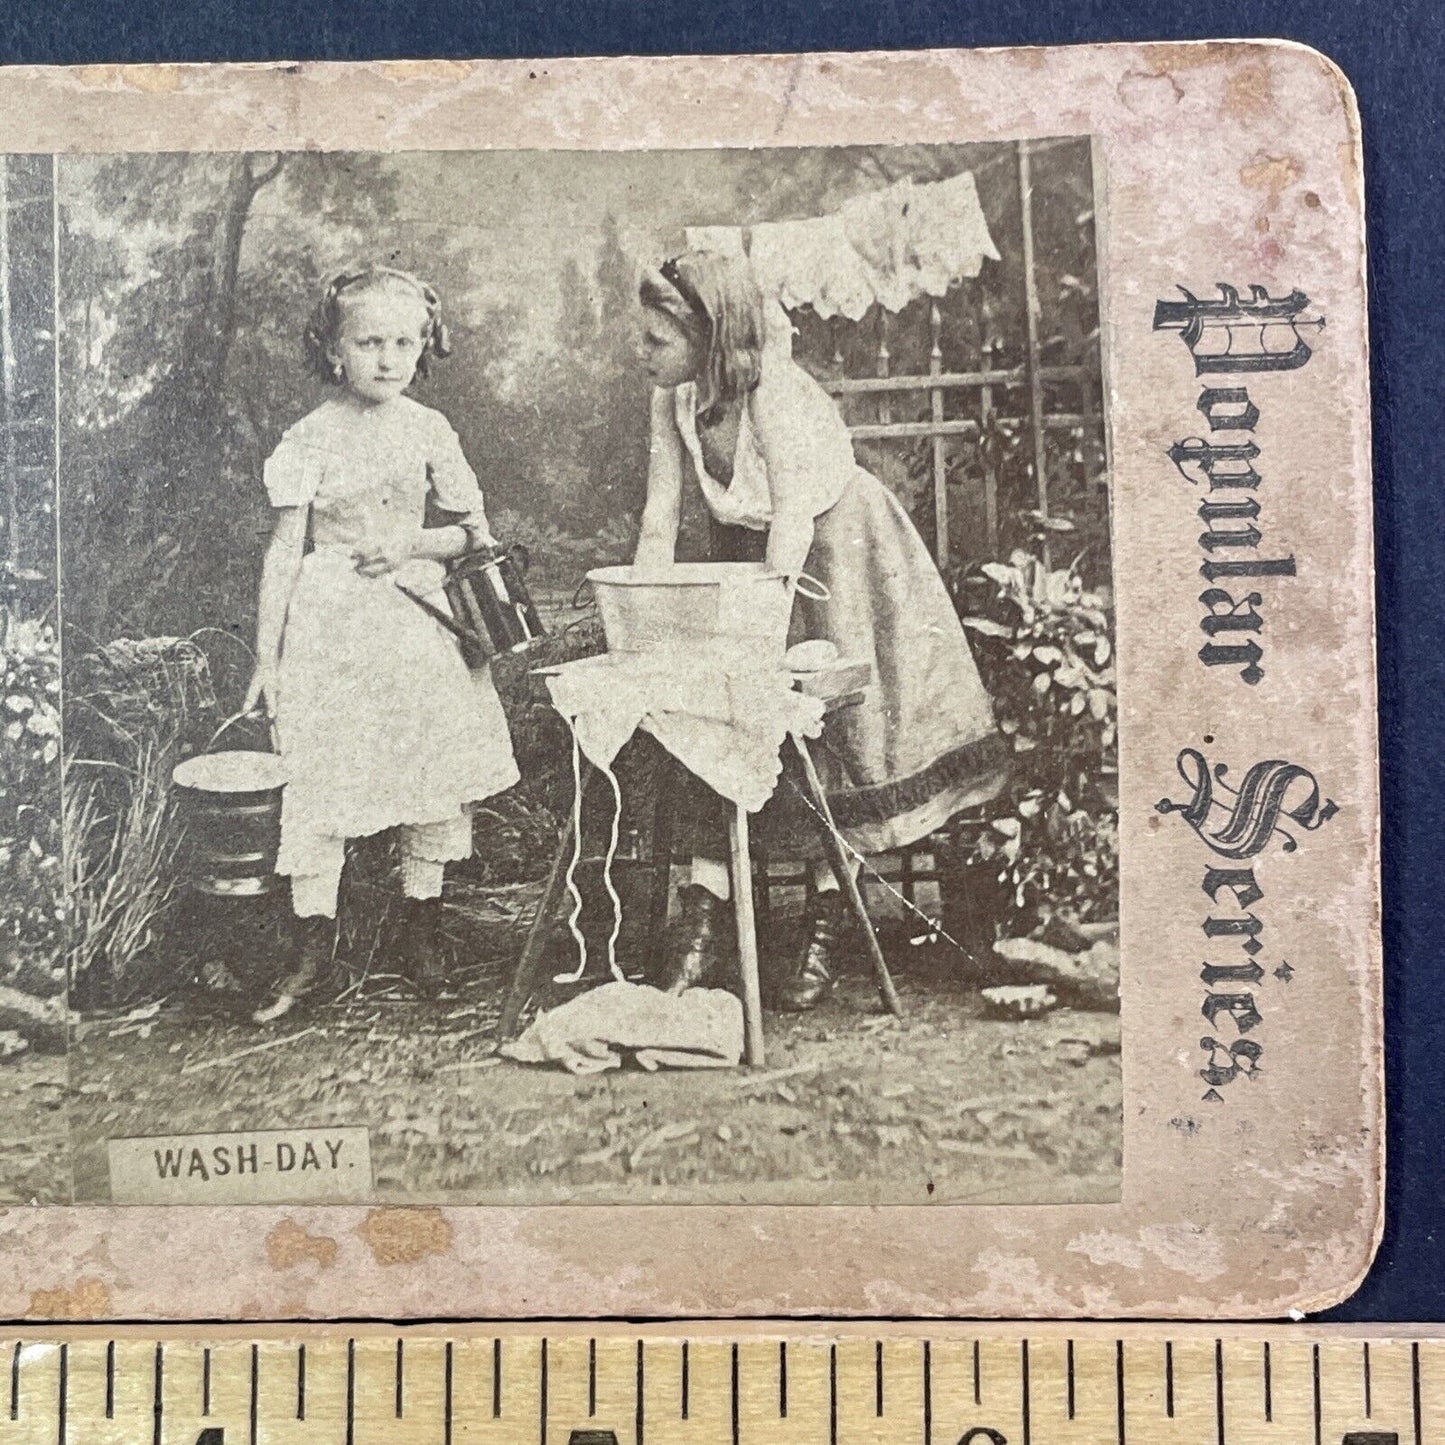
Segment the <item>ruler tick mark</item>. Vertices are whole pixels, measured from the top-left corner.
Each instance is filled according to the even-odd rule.
[[[1372,1417],[1372,1391],[1370,1345],[1367,1340],[1363,1345],[1363,1378],[1364,1400],[1364,1414],[1367,1419]]]
[[[253,1342],[251,1349],[249,1404],[249,1437],[250,1445],[257,1445],[259,1431],[259,1346]],[[347,1437],[349,1445],[351,1440],[350,1409],[350,1390],[348,1386],[348,1426]]]
[[[394,1406],[395,1418],[403,1418],[404,1406],[404,1339],[399,1337],[396,1343],[394,1377],[394,1385],[395,1395]]]
[[[731,1419],[732,1445],[739,1445],[740,1439],[740,1372],[739,1345],[734,1341],[731,1352]]]
[[[884,1354],[882,1341],[875,1341],[875,1415],[881,1418],[884,1413]]]
[[[787,1418],[788,1412],[788,1349],[786,1341],[779,1341],[779,1413],[781,1418]]]
[[[931,1445],[932,1435],[932,1387],[931,1342],[926,1339],[923,1343],[923,1445]]]
[[[163,1430],[164,1364],[164,1344],[158,1341],[155,1348],[153,1378],[153,1445],[161,1445]]]
[[[1265,1416],[1267,1424],[1273,1422],[1272,1369],[1271,1346],[1267,1340],[1263,1346],[1263,1367]]]
[[[1075,1417],[1075,1370],[1074,1343],[1071,1339],[1067,1341],[1066,1358],[1067,1418],[1072,1421]]]
[[[1215,1389],[1216,1435],[1217,1445],[1224,1445],[1225,1430],[1224,1366],[1223,1361],[1222,1340],[1215,1339]],[[1270,1391],[1270,1378],[1268,1344],[1265,1348],[1265,1380],[1266,1420],[1272,1419],[1272,1405]]]
[[[19,1415],[20,1367],[22,1346],[21,1342],[17,1340],[13,1346],[11,1362],[10,1403],[10,1420],[17,1420]]]
[[[1315,1445],[1322,1445],[1322,1415],[1320,1361],[1320,1349],[1317,1342],[1312,1349],[1312,1384],[1313,1430]]]
[[[346,1445],[354,1445],[355,1427],[355,1339],[348,1339],[347,1347],[346,1394],[345,1412],[346,1416],[345,1436]]]
[[[60,1348],[58,1404],[58,1426],[57,1433],[58,1445],[66,1445],[67,1429],[68,1360],[68,1345],[63,1342]]]
[[[1175,1411],[1174,1396],[1174,1366],[1172,1341],[1165,1341],[1165,1381],[1166,1417],[1172,1419]]]
[[[298,1345],[297,1358],[297,1412],[296,1417],[298,1421],[304,1421],[306,1417],[305,1391],[306,1387],[306,1347],[304,1343]]]
[[[106,1419],[114,1419],[115,1352],[115,1340],[107,1342],[106,1355],[106,1382],[105,1415]]]
[[[973,1373],[973,1398],[975,1406],[981,1406],[981,1343],[976,1339],[973,1343],[972,1355]]]
[[[208,1346],[203,1349],[202,1370],[202,1417],[209,1417],[211,1410],[211,1350]]]
[[[543,1336],[540,1349],[540,1392],[539,1413],[540,1417],[539,1438],[540,1445],[547,1445],[548,1401],[548,1340]]]
[[[597,1388],[596,1365],[596,1341],[594,1337],[589,1340],[588,1361],[588,1418],[594,1418],[596,1414]]]
[[[681,1345],[680,1402],[681,1418],[686,1421],[689,1417],[690,1369],[689,1348],[688,1341],[684,1340]]]
[[[1124,1344],[1122,1339],[1116,1341],[1116,1388],[1117,1434],[1118,1445],[1125,1445],[1126,1437],[1126,1410]]]
[[[1422,1445],[1422,1421],[1419,1343],[1415,1340],[1411,1347],[1412,1405],[1414,1445]]]
[[[1023,1445],[1030,1445],[1031,1435],[1031,1401],[1029,1355],[1029,1342],[1026,1337],[1021,1343],[1021,1404]]]
[[[838,1436],[837,1383],[837,1343],[830,1345],[829,1360],[829,1437],[830,1445],[837,1445]]]
[[[500,1337],[494,1338],[493,1347],[492,1412],[493,1418],[499,1418],[501,1414],[502,1384],[502,1343]]]
[[[645,1386],[644,1341],[639,1339],[636,1346],[636,1404],[635,1427],[635,1445],[643,1445],[645,1421]]]
[[[451,1445],[452,1439],[454,1367],[454,1356],[453,1343],[450,1339],[446,1341],[444,1353],[444,1445]]]

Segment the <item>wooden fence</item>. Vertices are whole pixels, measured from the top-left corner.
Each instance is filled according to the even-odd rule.
[[[930,452],[931,528],[923,531],[941,571],[957,561],[985,561],[1000,556],[1004,533],[1000,515],[1001,488],[996,456],[982,456],[983,535],[967,557],[955,557],[950,528],[950,492],[958,483],[949,476],[947,449],[953,438],[978,442],[998,427],[1019,428],[1027,438],[1034,504],[1045,549],[1050,541],[1049,521],[1057,521],[1049,487],[1050,436],[1061,433],[1082,434],[1102,458],[1107,438],[1097,401],[1100,373],[1097,348],[1090,360],[1062,365],[1047,365],[1043,358],[1042,318],[1033,201],[1033,156],[1044,148],[1085,143],[1072,141],[1017,142],[1013,147],[1017,176],[1018,213],[1013,228],[1021,242],[1025,331],[1022,364],[1004,368],[994,366],[992,348],[986,341],[970,370],[946,370],[943,343],[945,309],[978,306],[982,280],[960,281],[944,299],[932,301],[926,308],[928,372],[897,375],[892,365],[901,319],[876,306],[856,324],[837,319],[829,326],[834,337],[834,370],[846,365],[839,331],[854,325],[875,337],[872,374],[825,379],[824,384],[840,401],[856,442],[889,443],[927,442]],[[893,420],[893,402],[926,392],[929,414],[921,420]],[[1078,409],[1068,410],[1049,404],[1049,393],[1062,386],[1074,390]],[[1024,409],[1010,414],[999,409],[1000,396],[1024,397]],[[1098,499],[1107,523],[1109,470],[1104,466],[1104,494]],[[855,420],[860,404],[870,402],[877,419]],[[964,405],[950,409],[944,398],[955,393]]]
[[[1097,328],[1091,357],[1063,365],[1046,364],[1034,206],[1034,158],[1043,150],[1066,144],[1087,155],[1087,141],[1017,142],[1012,148],[1017,184],[1017,211],[1000,237],[1021,247],[1024,332],[1021,364],[1000,368],[986,339],[967,369],[946,369],[944,338],[948,309],[980,308],[984,279],[961,281],[946,295],[895,317],[876,305],[857,324],[838,318],[827,325],[833,356],[823,359],[824,386],[838,399],[856,443],[927,447],[927,516],[914,516],[942,572],[1003,557],[1009,535],[1032,534],[1046,563],[1060,566],[1057,525],[1073,527],[1080,518],[1062,515],[1050,491],[1050,475],[1068,462],[1085,472],[1095,457],[1102,465],[1101,485],[1088,493],[1093,525],[1108,538],[1110,502],[1106,434],[1102,413]],[[886,882],[873,881],[872,900],[883,903],[892,889],[912,906],[922,903],[933,917],[946,906],[938,894],[957,880],[971,836],[987,822],[976,809],[953,820],[947,830],[876,864]],[[1001,429],[1014,433],[1024,446],[1033,490],[1024,509],[1003,485],[998,449],[980,445],[973,481],[981,495],[971,499],[984,524],[959,546],[950,519],[961,481],[949,464],[949,447],[998,435]],[[921,324],[927,327],[926,346],[909,345],[911,355],[927,355],[927,371],[902,375],[893,368],[902,326]],[[794,865],[770,863],[761,901],[777,886],[808,887],[804,871]],[[853,327],[871,338],[871,374],[836,375],[861,353]],[[915,412],[920,395],[927,397],[924,417],[896,420],[893,411],[907,400]],[[1063,409],[1052,402],[1064,390],[1074,395],[1075,408]],[[1005,504],[1033,515],[1013,527]]]

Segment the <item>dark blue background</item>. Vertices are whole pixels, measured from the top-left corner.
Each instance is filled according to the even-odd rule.
[[[1337,60],[1357,88],[1363,116],[1369,225],[1385,831],[1385,923],[1390,1157],[1387,1236],[1371,1278],[1338,1318],[1433,1321],[1445,1319],[1445,1073],[1437,1059],[1445,1040],[1445,994],[1435,976],[1445,958],[1445,926],[1441,909],[1445,790],[1437,754],[1437,716],[1445,691],[1445,587],[1440,576],[1445,483],[1438,433],[1442,407],[1440,275],[1445,198],[1441,188],[1442,30],[1438,0],[1382,0],[1376,4],[1201,0],[1186,6],[1032,0],[920,0],[637,0],[514,0],[501,6],[482,0],[329,0],[325,3],[137,0],[6,0],[0,8],[0,61],[11,63],[553,55],[896,48],[1199,38],[1281,36],[1312,44]],[[1200,1178],[1200,1194],[1229,1189],[1229,1180]],[[1320,676],[1320,694],[1328,699],[1332,679]]]

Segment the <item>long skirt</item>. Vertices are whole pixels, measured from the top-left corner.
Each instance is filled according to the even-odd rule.
[[[936,831],[958,812],[996,797],[1006,781],[1009,752],[994,724],[991,704],[947,589],[923,541],[898,499],[871,474],[859,467],[838,502],[819,518],[804,571],[828,590],[826,601],[797,595],[789,642],[820,638],[834,642],[843,660],[868,663],[874,678],[860,703],[839,709],[826,719],[822,739],[810,744],[835,820],[851,847],[866,855],[904,847]],[[765,550],[766,534],[715,526],[713,560],[758,560]]]
[[[508,788],[519,779],[506,720],[488,670],[469,671],[453,638],[397,588],[395,577],[362,578],[346,555],[322,548],[305,557],[288,612],[280,670],[277,729],[289,779],[284,791],[279,873],[309,874],[317,840],[367,836],[399,824],[441,824],[460,816],[472,803]]]

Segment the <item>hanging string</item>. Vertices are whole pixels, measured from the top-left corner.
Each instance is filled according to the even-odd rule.
[[[574,902],[567,918],[569,930],[577,945],[579,961],[574,972],[554,975],[554,982],[566,984],[579,982],[586,973],[588,959],[586,939],[578,924],[584,902],[575,876],[582,857],[582,800],[581,747],[573,721],[568,719],[572,742],[574,792],[573,813],[573,845],[566,876],[566,891]],[[620,785],[612,768],[600,769],[608,779],[613,795],[613,813],[608,846],[604,860],[603,881],[611,903],[613,920],[607,946],[608,970],[615,981],[626,982],[625,976],[617,963],[616,948],[622,921],[622,901],[613,883],[612,872],[620,842],[622,803]]]
[[[563,983],[577,982],[583,977],[587,964],[586,940],[578,925],[584,901],[576,881],[576,872],[581,860],[582,836],[582,800],[581,747],[576,732],[569,718],[569,729],[572,735],[572,754],[574,789],[573,810],[573,847],[566,874],[566,891],[573,901],[567,920],[569,930],[577,945],[579,960],[575,973],[555,975],[554,982]]]
[[[964,945],[945,930],[940,922],[927,915],[877,871],[863,854],[859,853],[847,840],[828,816],[817,807],[793,778],[789,777],[788,782],[796,794],[834,836],[863,872],[927,925],[929,940],[940,937],[964,953],[968,952]]]
[[[612,905],[612,926],[608,941],[608,968],[615,981],[626,982],[625,977],[616,960],[616,946],[622,924],[622,900],[615,887],[612,876],[613,865],[619,848],[621,827],[622,803],[620,784],[612,769],[608,767],[603,770],[611,786],[614,804],[609,843],[604,861],[603,880]]]

